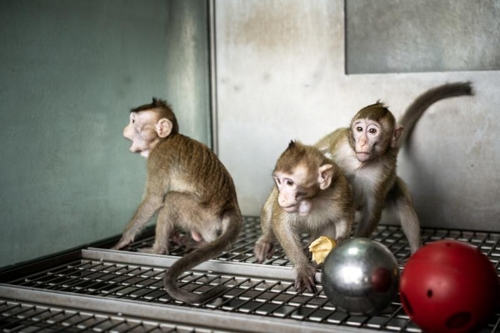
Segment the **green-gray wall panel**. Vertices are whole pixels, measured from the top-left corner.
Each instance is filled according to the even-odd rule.
[[[167,85],[167,2],[163,0],[134,1],[118,0],[69,1],[3,0],[0,5],[0,108],[0,267],[59,251],[121,232],[141,198],[145,176],[145,160],[128,152],[129,143],[122,137],[122,130],[128,119],[128,110],[138,104],[149,102],[152,96],[164,97]]]

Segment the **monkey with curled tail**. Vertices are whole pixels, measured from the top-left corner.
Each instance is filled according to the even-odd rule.
[[[421,246],[420,229],[419,221],[413,205],[410,193],[404,181],[397,176],[396,165],[399,148],[407,141],[409,135],[417,122],[423,114],[432,104],[447,98],[474,95],[470,82],[457,82],[443,85],[430,89],[418,97],[405,111],[398,124],[387,106],[379,102],[362,108],[353,118],[349,127],[339,129],[329,134],[317,142],[316,146],[328,157],[335,161],[344,172],[352,187],[355,206],[360,215],[355,232],[356,237],[369,237],[377,227],[381,217],[382,209],[386,206],[399,219],[413,254]]]
[[[112,249],[121,249],[129,245],[139,233],[145,224],[158,212],[155,239],[153,247],[142,251],[160,254],[168,254],[169,241],[175,233],[175,228],[179,228],[189,233],[194,241],[198,244],[194,250],[176,261],[165,273],[164,282],[165,289],[175,299],[189,303],[201,303],[217,296],[226,290],[222,285],[199,295],[180,288],[176,284],[177,278],[184,272],[202,263],[219,255],[236,241],[242,227],[242,218],[233,181],[229,173],[214,153],[205,145],[179,133],[179,128],[175,115],[165,101],[154,98],[152,102],[132,109],[129,121],[123,132],[124,137],[133,142],[129,150],[147,158],[147,179],[144,197],[131,220],[127,224],[120,240]]]

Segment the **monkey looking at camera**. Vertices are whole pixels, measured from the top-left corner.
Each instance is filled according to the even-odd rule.
[[[354,207],[348,182],[340,168],[332,161],[323,155],[317,148],[303,144],[297,141],[292,141],[278,159],[273,175],[275,185],[261,212],[261,225],[263,234],[255,244],[254,252],[258,262],[263,262],[265,258],[272,257],[275,241],[278,240],[292,264],[296,273],[295,288],[298,292],[305,288],[310,291],[314,290],[314,277],[316,270],[304,253],[301,241],[301,232],[311,233],[311,241],[323,235],[341,241],[349,237],[354,218]]]
[[[180,289],[176,284],[178,276],[200,264],[219,255],[237,239],[242,226],[242,218],[233,181],[229,173],[214,153],[205,145],[179,133],[179,128],[175,115],[165,101],[154,98],[152,103],[140,106],[131,111],[129,124],[125,128],[123,132],[124,137],[132,141],[130,151],[147,158],[147,179],[144,197],[131,220],[127,224],[120,240],[112,249],[122,249],[130,244],[153,215],[158,212],[154,245],[148,252],[167,255],[169,241],[176,227],[191,233],[193,239],[200,244],[197,248],[176,261],[165,273],[164,283],[166,291],[175,299],[189,303],[199,303],[209,300],[224,291],[225,287],[218,287],[202,294],[197,294]]]
[[[382,210],[385,206],[395,213],[408,240],[412,254],[421,246],[419,219],[414,209],[410,193],[402,179],[397,176],[396,165],[399,148],[406,140],[409,134],[418,120],[429,106],[442,99],[473,94],[470,82],[458,82],[460,83],[447,84],[431,89],[419,96],[408,108],[403,115],[399,126],[393,115],[385,105],[377,102],[362,109],[352,119],[350,127],[339,129],[321,139],[316,145],[319,149],[339,165],[344,172],[352,186],[356,209],[361,213],[355,233],[357,237],[369,237],[377,227],[381,217]]]

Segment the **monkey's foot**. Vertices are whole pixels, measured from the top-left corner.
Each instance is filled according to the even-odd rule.
[[[297,276],[295,280],[295,284],[294,286],[296,291],[300,292],[306,290],[312,293],[315,293],[316,291],[315,283],[314,278],[316,271],[316,270],[313,266],[309,266],[305,268],[305,269],[297,271]]]
[[[274,252],[274,244],[271,242],[266,241],[262,240],[258,240],[254,248],[254,253],[258,263],[262,263],[265,259],[271,259]]]

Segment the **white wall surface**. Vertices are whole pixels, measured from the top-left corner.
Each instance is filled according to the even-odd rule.
[[[500,73],[496,71],[411,73],[395,74],[345,75],[344,16],[344,2],[340,0],[216,0],[216,35],[219,156],[234,177],[243,214],[258,215],[272,185],[271,173],[277,158],[292,138],[311,144],[336,128],[348,126],[350,120],[359,109],[380,99],[386,103],[397,118],[418,95],[430,88],[448,82],[471,80],[477,95],[446,100],[434,104],[418,123],[410,139],[410,145],[400,152],[398,173],[409,184],[422,225],[429,226],[500,231],[499,219],[500,207],[497,203],[500,197]]]

